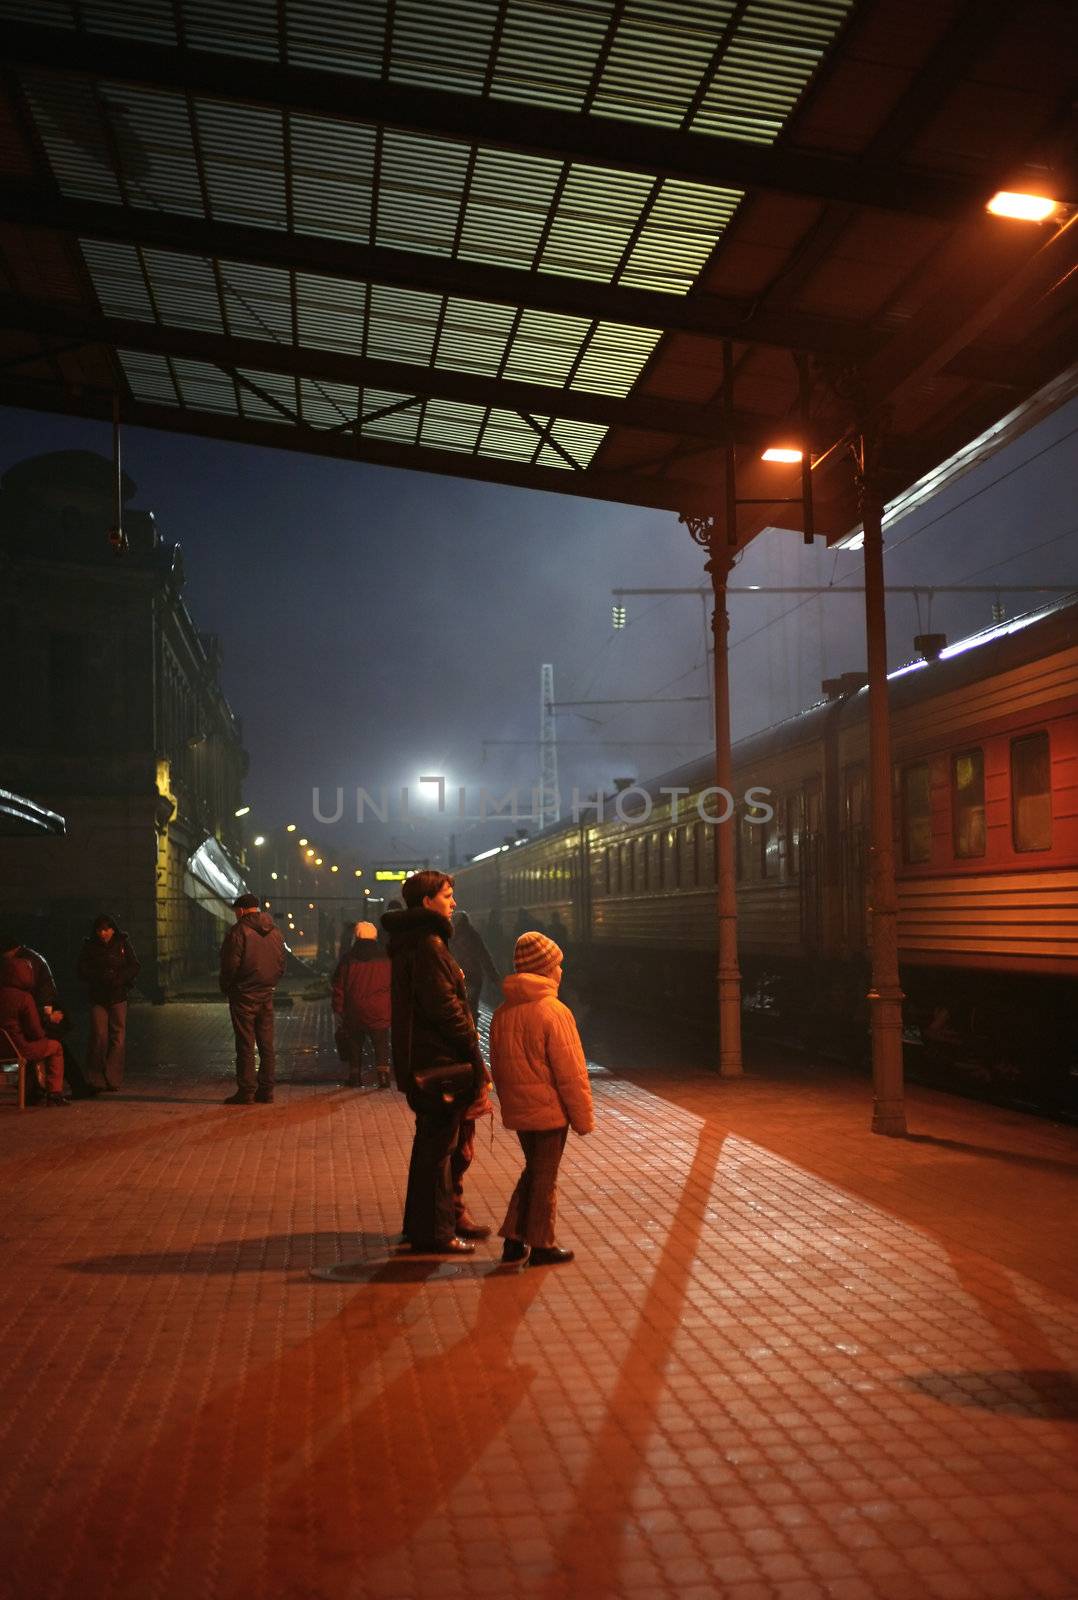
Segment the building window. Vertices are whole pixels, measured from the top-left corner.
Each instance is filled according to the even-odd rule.
[[[1012,834],[1014,849],[1019,852],[1051,849],[1052,840],[1052,809],[1049,736],[1047,730],[1013,740],[1011,744],[1011,782]]]
[[[985,855],[985,834],[984,770],[983,751],[979,748],[954,755],[952,767],[952,789],[954,853],[961,860]]]
[[[928,862],[931,858],[931,821],[930,768],[928,762],[920,762],[904,767],[901,777],[901,805],[903,860],[908,864]]]

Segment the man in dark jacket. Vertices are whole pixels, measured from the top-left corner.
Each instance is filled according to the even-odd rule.
[[[90,1023],[86,1075],[93,1087],[116,1092],[122,1082],[125,1063],[125,1040],[128,994],[141,968],[128,937],[110,916],[102,914],[95,919],[90,937],[85,940],[78,962],[77,975],[85,982],[90,1006]]]
[[[390,989],[390,963],[378,940],[377,930],[371,922],[362,921],[354,924],[354,939],[349,949],[340,959],[332,980],[331,997],[341,1055],[349,1067],[348,1086],[359,1087],[362,1083],[362,1065],[365,1040],[370,1037],[380,1088],[389,1088],[389,1033],[391,1018]]]
[[[285,970],[284,941],[270,914],[261,910],[259,897],[247,893],[233,902],[237,922],[226,935],[220,951],[220,989],[228,998],[236,1045],[237,1091],[224,1102],[234,1106],[273,1102],[275,1071],[273,992]],[[255,1046],[258,1050],[258,1072],[256,1081]]]
[[[392,976],[392,1031],[394,1070],[398,1087],[406,1094],[416,1121],[402,1231],[415,1251],[466,1255],[474,1250],[473,1239],[489,1236],[490,1229],[472,1221],[463,1202],[463,1172],[468,1164],[478,1105],[469,1107],[466,1099],[445,1100],[420,1094],[413,1080],[416,1070],[465,1061],[473,1066],[472,1099],[481,1103],[488,1076],[471,1013],[463,973],[448,951],[455,905],[452,877],[429,869],[413,875],[402,886],[404,909],[385,913],[381,923],[388,934]]]

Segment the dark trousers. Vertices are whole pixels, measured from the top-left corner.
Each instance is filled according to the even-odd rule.
[[[358,1080],[361,1076],[364,1051],[366,1040],[370,1038],[376,1068],[379,1073],[388,1072],[389,1064],[390,1032],[388,1028],[371,1028],[355,1027],[345,1034],[345,1042],[348,1053],[348,1062],[350,1077]]]
[[[418,1109],[413,1103],[416,1125],[411,1154],[404,1213],[403,1232],[413,1246],[422,1249],[441,1245],[454,1236],[459,1187],[462,1208],[463,1173],[470,1159],[470,1152],[461,1167],[458,1152],[464,1124],[463,1107],[447,1105],[436,1110]]]
[[[89,1018],[90,1029],[87,1056],[87,1078],[96,1087],[103,1087],[106,1083],[118,1089],[124,1077],[127,1001],[121,1001],[108,1004],[91,1003]]]
[[[564,1127],[550,1130],[518,1130],[518,1138],[524,1154],[525,1166],[510,1201],[506,1216],[499,1233],[502,1238],[519,1240],[533,1247],[548,1248],[556,1244],[556,1180],[568,1130]]]
[[[236,1046],[236,1075],[240,1093],[253,1095],[257,1089],[273,1089],[275,1080],[274,1019],[273,996],[272,992],[264,996],[234,994],[229,996],[229,1005]],[[255,1058],[256,1044],[258,1052],[258,1070],[256,1083]]]

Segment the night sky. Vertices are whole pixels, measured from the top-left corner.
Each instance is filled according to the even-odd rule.
[[[132,504],[155,512],[163,537],[182,544],[187,575],[185,598],[198,626],[222,636],[224,689],[242,721],[251,764],[247,788],[252,823],[269,828],[294,820],[338,846],[373,857],[444,854],[449,825],[437,818],[431,789],[412,808],[431,822],[355,825],[355,787],[397,789],[430,772],[467,786],[472,811],[481,784],[496,793],[537,780],[537,750],[482,742],[538,738],[540,664],[552,661],[560,700],[704,695],[702,604],[694,597],[632,597],[622,633],[611,629],[611,589],[703,584],[703,556],[670,514],[132,429],[124,434],[124,467],[139,487]],[[1073,402],[888,533],[890,583],[1078,582],[1078,521],[1074,493],[1078,400]],[[735,738],[772,723],[818,698],[821,678],[864,667],[862,596],[820,599],[745,596],[731,600]],[[657,775],[707,748],[708,707],[700,702],[658,707],[586,707],[558,718],[560,789],[609,787],[613,777]],[[750,547],[730,580],[734,583],[860,583],[860,555],[804,548],[797,534],[771,532]],[[66,448],[111,452],[111,429],[101,424],[9,409],[0,436],[0,471],[29,456]],[[889,607],[890,663],[910,659],[913,634],[933,628],[953,640],[989,621],[993,596],[940,596],[919,621],[911,596],[894,596]],[[452,825],[462,856],[499,842],[507,824]],[[311,822],[314,785],[331,809],[337,784],[346,788],[345,819],[333,830]],[[1038,603],[1035,596],[1008,600],[1009,616]],[[621,748],[569,742],[625,739]]]

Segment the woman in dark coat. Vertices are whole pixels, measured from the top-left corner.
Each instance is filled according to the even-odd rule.
[[[86,983],[90,1009],[90,1030],[87,1057],[87,1077],[92,1085],[115,1092],[122,1082],[124,1070],[126,1021],[128,994],[141,967],[127,936],[109,915],[100,915],[95,920],[91,936],[85,941],[78,962],[78,976]]]

